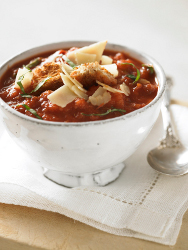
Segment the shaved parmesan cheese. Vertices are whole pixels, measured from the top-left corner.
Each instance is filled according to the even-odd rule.
[[[104,50],[107,43],[107,41],[100,41],[102,42],[95,43],[89,46],[86,46],[77,50],[69,52],[68,52],[66,56],[73,62],[77,64],[76,57],[76,53],[80,52],[82,53],[95,54],[96,56],[96,61],[100,62],[99,61],[101,60],[101,56],[102,56]]]
[[[108,85],[102,83],[98,81],[96,81],[99,85],[103,86],[103,88],[113,93],[125,93],[121,90],[120,90],[113,88]]]
[[[92,97],[96,97],[100,95],[103,95],[106,91],[103,87],[99,87],[94,93],[92,96]]]
[[[20,89],[19,85],[17,83],[19,79],[19,76],[20,78],[23,74],[24,76],[24,77],[21,82],[24,88],[24,89],[28,87],[29,85],[30,87],[32,76],[33,78],[33,73],[28,70],[28,69],[24,67],[23,69],[19,68],[19,70],[18,70],[15,82],[15,86],[14,86],[16,89]]]
[[[102,55],[101,60],[101,64],[104,65],[112,64],[113,60],[113,59],[108,56],[104,55]]]
[[[61,50],[57,51],[48,57],[45,61],[41,63],[41,66],[46,63],[49,62],[54,62],[57,56],[58,57],[60,55],[60,51]]]
[[[68,74],[69,74],[73,71],[75,70],[70,66],[64,63],[62,63],[63,68],[65,69]]]
[[[75,85],[74,84],[67,76],[62,74],[63,73],[60,73],[63,83],[71,89],[73,89],[71,88]]]
[[[78,87],[74,85],[72,88],[72,89],[77,96],[86,100],[88,99],[88,95],[81,91]]]
[[[66,65],[65,67],[66,64],[62,63],[62,70],[65,75],[78,87],[78,89],[82,90],[81,91],[86,93],[87,91],[84,89],[82,84],[75,79],[71,77],[68,73],[66,69]]]
[[[73,79],[70,75],[68,76],[70,79],[81,91],[86,92],[87,92],[83,87],[83,85],[74,78]]]
[[[99,87],[92,96],[89,97],[89,100],[93,106],[94,105],[100,106],[99,105],[108,103],[111,99],[111,97],[110,93],[106,91],[106,90],[101,87]]]
[[[96,60],[96,54],[92,54],[79,52],[75,51],[75,54],[77,65],[79,65],[91,62],[95,62]]]
[[[68,86],[65,85],[59,88],[55,91],[46,97],[52,102],[52,103],[57,105],[63,108],[67,106],[66,105],[72,102],[77,96],[74,92],[72,92]]]
[[[114,63],[115,64],[103,65],[101,67],[106,69],[108,71],[115,77],[119,76],[118,75],[117,65]]]
[[[120,85],[120,89],[123,91],[126,96],[129,96],[130,94],[130,90],[128,86],[124,83]]]
[[[73,91],[78,97],[83,98],[87,100],[88,99],[88,95],[83,92],[75,85],[74,84],[68,77],[69,76],[63,75],[62,73],[60,74],[63,81],[65,85],[69,87],[71,91]]]

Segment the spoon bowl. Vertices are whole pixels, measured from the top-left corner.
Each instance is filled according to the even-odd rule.
[[[167,87],[163,103],[161,109],[162,112],[164,129],[166,134],[165,138],[161,141],[159,146],[150,151],[147,156],[147,160],[151,167],[157,171],[158,172],[168,175],[176,176],[183,175],[187,173],[188,173],[188,151],[175,136],[172,129],[170,112],[169,107],[170,109],[170,88],[172,85],[172,80],[171,78],[167,78]]]
[[[148,162],[152,168],[153,168],[157,171],[164,174],[177,176],[186,174],[188,171],[188,150],[186,149],[181,145],[182,146],[170,148],[169,147],[163,148],[156,148],[150,151],[147,157]]]

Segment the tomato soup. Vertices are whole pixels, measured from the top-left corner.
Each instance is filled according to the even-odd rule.
[[[125,115],[138,109],[142,108],[151,102],[156,97],[158,90],[158,85],[154,69],[152,65],[145,64],[126,53],[104,49],[101,57],[97,59],[98,54],[82,52],[79,48],[70,48],[39,55],[37,57],[27,59],[18,63],[9,69],[0,79],[0,97],[9,105],[14,109],[21,113],[34,118],[57,122],[81,122],[103,120]],[[75,52],[75,60],[73,52]]]

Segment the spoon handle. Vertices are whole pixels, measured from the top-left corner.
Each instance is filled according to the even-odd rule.
[[[170,110],[170,89],[173,84],[172,79],[168,77],[167,78],[167,87],[164,96],[163,102],[161,108],[163,119],[163,125],[165,133],[165,137],[160,143],[160,147],[176,147],[180,146],[180,142],[178,140],[174,135],[172,128]]]

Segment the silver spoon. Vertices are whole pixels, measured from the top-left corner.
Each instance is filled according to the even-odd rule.
[[[165,132],[165,137],[161,142],[160,140],[160,145],[156,148],[155,148],[148,153],[147,158],[148,162],[152,168],[159,172],[164,174],[176,176],[181,175],[188,173],[188,151],[174,135],[173,132],[171,123],[170,110],[169,111],[170,103],[170,88],[172,84],[172,82],[171,78],[167,78],[167,88],[165,94],[163,103],[161,108],[163,119],[163,124]]]

